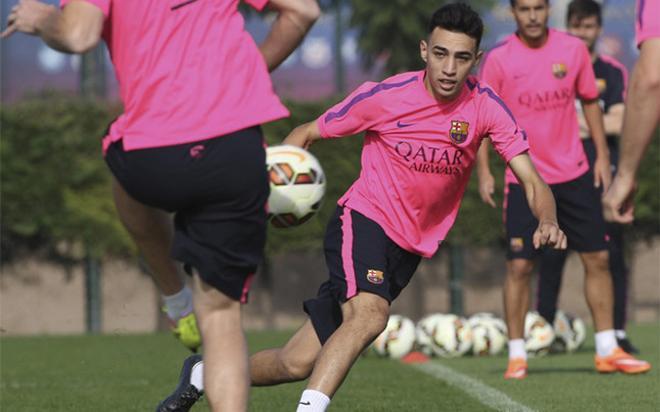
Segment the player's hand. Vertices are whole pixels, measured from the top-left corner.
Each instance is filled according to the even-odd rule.
[[[543,246],[551,247],[554,249],[567,249],[567,239],[563,231],[559,227],[557,221],[546,220],[542,220],[533,235],[533,244],[535,249],[538,249]]]
[[[594,185],[596,188],[603,187],[603,194],[607,191],[611,183],[612,178],[611,171],[611,167],[609,159],[604,156],[597,156],[594,165]]]
[[[15,32],[22,32],[28,34],[34,35],[38,34],[39,28],[42,22],[55,12],[57,12],[57,7],[34,0],[20,0],[19,3],[12,8],[7,20],[7,28],[0,34],[0,38],[7,38]]]
[[[606,192],[602,200],[604,218],[608,221],[624,224],[632,223],[634,219],[634,204],[633,200],[636,188],[636,183],[632,177],[623,177],[617,173],[612,184]]]
[[[493,176],[488,172],[480,173],[478,177],[478,181],[479,193],[481,198],[483,202],[488,204],[495,209],[496,204],[492,196],[495,190],[495,180]]]
[[[308,149],[314,142],[320,138],[320,134],[317,127],[316,122],[310,122],[297,127],[283,140],[282,144],[286,144],[295,146],[300,147],[304,149]]]

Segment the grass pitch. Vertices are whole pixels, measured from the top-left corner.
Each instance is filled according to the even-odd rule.
[[[0,411],[150,411],[176,385],[181,361],[188,353],[168,334],[157,335],[0,338]],[[525,381],[515,382],[502,380],[507,357],[465,358],[432,361],[497,390],[522,406],[539,411],[660,411],[660,325],[640,325],[630,328],[630,336],[643,352],[641,357],[653,363],[651,372],[641,376],[599,375],[593,370],[593,335],[589,335],[586,347],[574,354],[548,356],[530,360],[530,375]],[[373,356],[360,358],[331,404],[330,411],[482,411],[493,409],[464,392],[470,388],[456,387],[411,366]],[[305,383],[296,383],[276,387],[252,389],[250,409],[254,411],[293,411]],[[290,332],[256,332],[248,334],[251,351],[280,345],[290,336]],[[208,410],[203,400],[192,411]]]

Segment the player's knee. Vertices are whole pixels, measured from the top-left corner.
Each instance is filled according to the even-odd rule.
[[[515,259],[508,262],[507,269],[507,277],[512,280],[517,281],[528,281],[530,277],[533,268],[533,264],[531,261],[519,259]]]
[[[585,264],[586,268],[586,274],[591,275],[606,274],[609,270],[609,252],[605,250],[606,251],[592,252],[583,254],[583,260]]]
[[[297,357],[292,353],[282,353],[280,357],[281,365],[287,377],[292,381],[297,381],[307,379],[311,374],[314,364],[314,360],[308,360]]]
[[[386,327],[389,316],[389,306],[386,301],[384,305],[378,303],[363,305],[344,321],[351,325],[355,330],[364,340],[368,341],[372,340],[380,334]]]

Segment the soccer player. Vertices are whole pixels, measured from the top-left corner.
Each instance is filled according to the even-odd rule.
[[[558,220],[568,236],[569,247],[579,252],[585,271],[585,294],[596,329],[596,369],[601,372],[641,373],[651,368],[647,362],[636,360],[618,347],[613,328],[613,302],[612,281],[608,266],[607,240],[600,202],[599,187],[607,188],[610,177],[609,154],[605,137],[595,78],[587,48],[581,40],[570,35],[548,28],[549,5],[547,0],[511,0],[511,8],[518,30],[496,46],[485,57],[482,67],[482,79],[492,85],[512,111],[529,138],[530,156],[545,181],[549,183],[557,202]],[[520,182],[508,167],[505,180],[505,221],[508,244],[506,277],[504,288],[504,304],[509,336],[509,365],[504,376],[508,379],[524,379],[527,374],[527,360],[523,336],[524,318],[529,306],[529,284],[536,250],[532,247],[532,234],[538,222],[527,207]],[[580,98],[585,118],[595,145],[596,158],[591,172],[579,137],[575,104],[576,97]],[[484,201],[494,206],[492,198],[494,179],[489,169],[487,145],[479,152],[478,169],[480,193]]]
[[[573,0],[568,6],[566,22],[569,32],[583,40],[588,47],[599,92],[599,102],[604,113],[603,117],[612,168],[615,170],[618,157],[618,139],[623,125],[624,101],[627,79],[627,69],[612,57],[598,54],[595,49],[597,41],[602,31],[602,20],[601,7],[595,0]],[[625,330],[627,294],[627,270],[624,259],[623,228],[620,224],[607,224],[609,259],[609,267],[613,278],[614,296],[614,328],[618,345],[627,353],[639,353],[627,338]],[[552,324],[555,316],[562,273],[567,255],[565,251],[546,250],[542,255],[539,271],[538,298],[537,307],[540,314]],[[582,112],[578,110],[578,120],[583,147],[591,168],[595,159],[595,147]]]
[[[480,18],[468,5],[460,3],[443,6],[432,16],[427,39],[420,41],[420,54],[426,65],[426,70],[399,74],[378,83],[367,82],[314,121],[297,127],[283,142],[304,148],[321,139],[333,139],[366,131],[359,177],[339,200],[337,209],[327,226],[324,247],[329,279],[320,286],[317,297],[303,303],[309,319],[283,348],[258,352],[250,358],[252,385],[270,385],[310,378],[298,404],[298,411],[324,411],[359,355],[386,326],[390,304],[409,282],[421,258],[433,256],[453,223],[482,139],[488,135],[495,147],[521,181],[531,209],[538,220],[533,236],[534,247],[548,246],[565,249],[565,236],[558,227],[552,194],[534,168],[527,154],[527,140],[510,111],[494,91],[469,74],[482,55],[478,48],[484,27]],[[178,389],[159,406],[160,411],[186,411],[198,396],[200,360],[194,357],[185,362]]]
[[[248,4],[260,11],[268,4],[280,13],[266,39],[259,49],[244,28],[237,0],[62,0],[61,9],[35,0],[23,0],[11,10],[3,38],[17,31],[40,36],[51,47],[66,52],[81,53],[91,49],[103,38],[107,44],[118,79],[125,112],[113,122],[103,142],[105,159],[114,177],[114,194],[119,215],[154,271],[157,284],[164,293],[191,294],[185,290],[177,292],[183,285],[170,254],[193,275],[193,302],[206,352],[207,369],[205,379],[210,405],[216,410],[243,410],[247,408],[248,388],[247,350],[241,326],[241,304],[246,302],[252,277],[262,257],[266,230],[265,204],[269,193],[263,136],[258,125],[289,115],[273,91],[267,70],[277,67],[296,47],[320,13],[314,0],[247,0]],[[168,311],[177,306],[182,317],[189,308],[191,299],[183,297],[183,304],[168,305]],[[174,229],[167,213],[175,213]]]
[[[636,7],[636,41],[641,53],[632,73],[630,87],[627,97],[621,144],[621,154],[616,174],[612,186],[603,198],[604,216],[609,221],[624,223],[632,223],[634,216],[633,199],[637,171],[643,155],[651,140],[660,120],[660,0],[638,0]]]

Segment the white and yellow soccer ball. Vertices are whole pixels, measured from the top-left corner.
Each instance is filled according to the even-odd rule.
[[[280,228],[296,226],[308,221],[320,208],[325,192],[326,180],[324,172],[318,160],[309,152],[299,147],[288,145],[267,147],[267,165],[270,182],[270,195],[268,201],[269,220],[273,226]]]
[[[427,354],[449,358],[462,356],[470,350],[472,343],[472,331],[466,319],[453,314],[433,314],[419,321],[417,328],[417,341],[421,351]]]
[[[586,326],[583,320],[577,317],[558,310],[556,313],[553,326],[556,338],[561,341],[567,352],[573,352],[579,348],[584,342],[586,338]]]
[[[389,317],[387,325],[384,331],[376,338],[372,344],[373,350],[380,356],[398,359],[408,354],[413,348],[415,341],[415,325],[413,321],[403,316],[394,314]]]
[[[471,350],[473,355],[478,356],[496,355],[502,352],[507,342],[507,331],[505,323],[500,319],[491,314],[485,313],[478,313],[469,318],[468,323],[471,328],[473,341]]]
[[[524,326],[525,346],[528,355],[533,356],[543,356],[547,354],[555,337],[554,329],[538,312],[532,311],[526,314]]]

